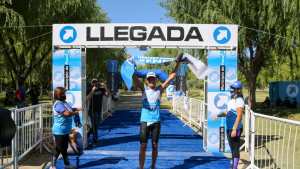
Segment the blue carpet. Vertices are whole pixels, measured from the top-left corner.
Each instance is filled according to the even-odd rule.
[[[113,116],[103,122],[100,127],[99,131],[99,144],[91,149],[89,150],[85,150],[83,155],[79,158],[79,168],[90,169],[138,169],[139,139],[139,124],[140,112],[132,110],[116,111]],[[166,110],[161,110],[161,133],[159,143],[159,153],[157,161],[157,169],[226,169],[230,168],[230,164],[229,160],[220,154],[213,154],[205,152],[202,147],[203,140],[201,136],[200,136],[169,112]],[[145,165],[145,169],[150,168],[151,160],[151,145],[149,139]],[[72,164],[76,164],[76,157],[70,155],[69,159]],[[59,159],[57,166],[58,169],[63,169],[63,161]]]

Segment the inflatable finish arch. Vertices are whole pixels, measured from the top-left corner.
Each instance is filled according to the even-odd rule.
[[[207,79],[207,91],[206,96],[207,107],[206,116],[207,122],[203,136],[204,138],[204,148],[211,152],[226,151],[225,140],[226,140],[220,131],[224,130],[223,124],[223,120],[213,121],[210,117],[211,113],[218,113],[226,109],[226,103],[229,98],[229,90],[228,86],[237,79],[237,56],[238,34],[238,25],[202,24],[155,24],[135,23],[133,24],[53,24],[53,36],[52,40],[53,44],[53,89],[58,86],[64,86],[68,89],[67,100],[77,107],[81,107],[85,108],[85,93],[86,88],[85,61],[86,48],[122,48],[126,47],[131,48],[137,47],[166,48],[182,48],[203,49],[208,50],[208,67],[212,70]],[[83,124],[86,124],[87,118],[87,113],[83,112],[82,116]],[[84,145],[87,145],[86,133],[83,129]]]

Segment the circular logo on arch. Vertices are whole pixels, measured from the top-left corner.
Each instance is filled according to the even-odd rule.
[[[227,109],[227,104],[230,98],[228,94],[226,93],[217,93],[219,94],[215,95],[214,100],[214,104],[217,109],[222,109],[220,110]]]
[[[231,38],[231,33],[229,29],[227,27],[223,26],[220,26],[218,27],[214,30],[213,35],[215,41],[220,44],[226,44]]]
[[[71,26],[67,26],[63,27],[60,31],[60,39],[65,43],[70,43],[74,42],[77,37],[77,32],[75,28]]]
[[[212,71],[209,76],[209,80],[212,82],[217,82],[221,79],[219,78],[220,76],[218,71]]]

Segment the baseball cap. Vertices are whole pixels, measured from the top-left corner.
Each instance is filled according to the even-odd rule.
[[[95,78],[94,77],[91,81],[91,83],[97,83],[99,81]]]
[[[232,84],[231,85],[230,87],[234,89],[242,89],[243,86],[241,82],[240,81],[236,81]]]
[[[155,72],[148,72],[146,76],[146,78],[152,77],[156,78],[156,76]]]

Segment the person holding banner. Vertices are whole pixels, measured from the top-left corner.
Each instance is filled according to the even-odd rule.
[[[239,81],[235,81],[230,87],[231,98],[227,105],[227,112],[223,112],[214,116],[213,118],[216,119],[219,117],[226,117],[227,137],[231,151],[232,155],[232,169],[238,169],[238,165],[240,157],[240,140],[241,134],[243,130],[242,118],[244,110],[245,105],[242,93],[242,83]]]
[[[53,123],[52,132],[54,137],[56,149],[56,151],[54,155],[54,161],[53,165],[50,169],[55,169],[56,167],[56,161],[61,153],[64,161],[65,169],[74,169],[77,167],[70,165],[67,152],[69,140],[69,135],[71,131],[72,127],[73,116],[78,115],[81,110],[81,108],[72,108],[66,101],[66,92],[65,88],[61,87],[56,87],[54,91],[54,99],[55,101],[53,105]]]
[[[180,62],[180,57],[176,63],[175,69],[169,76],[161,85],[157,86],[157,76],[155,72],[149,71],[146,76],[146,85],[142,84],[137,75],[134,75],[134,81],[138,88],[140,88],[143,92],[142,108],[141,112],[140,123],[141,121],[140,128],[140,146],[139,163],[140,169],[144,168],[145,157],[146,155],[147,141],[150,133],[152,137],[152,160],[151,169],[154,169],[156,161],[158,154],[158,143],[160,132],[161,125],[160,124],[160,100],[163,90],[167,87],[171,80],[176,77],[176,72]]]

